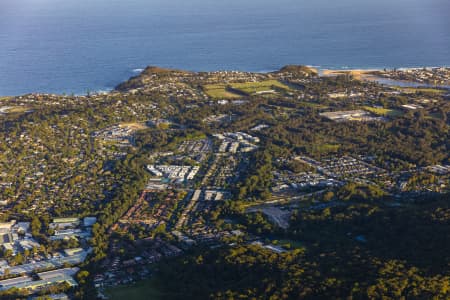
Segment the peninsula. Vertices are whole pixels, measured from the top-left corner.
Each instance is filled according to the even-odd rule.
[[[0,299],[19,299],[48,295],[78,299],[126,299],[131,294],[140,299],[309,299],[313,298],[330,299],[445,299],[450,297],[450,154],[450,91],[444,87],[448,82],[450,69],[320,71],[310,67],[290,65],[269,73],[228,71],[196,72],[149,67],[109,92],[80,95],[27,94],[0,98]],[[374,77],[417,82],[422,87],[405,87],[380,84]]]

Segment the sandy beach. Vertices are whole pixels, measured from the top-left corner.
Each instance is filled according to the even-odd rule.
[[[375,77],[372,73],[377,71],[381,71],[378,69],[368,69],[364,70],[362,69],[342,70],[333,70],[325,69],[320,72],[321,76],[331,76],[348,75],[352,75],[355,79],[360,80],[372,80],[376,79],[373,77]]]

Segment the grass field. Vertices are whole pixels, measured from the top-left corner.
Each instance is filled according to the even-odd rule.
[[[304,248],[304,246],[301,242],[287,239],[282,239],[284,240],[278,240],[277,244],[286,248],[291,249],[300,249]]]
[[[30,110],[30,108],[25,106],[12,106],[10,107],[0,107],[0,113],[23,113]]]
[[[300,101],[302,102],[297,102],[300,104],[304,106],[311,107],[318,109],[325,109],[329,108],[329,106],[325,106],[325,105],[312,102]]]
[[[286,90],[290,90],[290,88],[286,85],[276,80],[266,80],[268,81],[257,82],[237,83],[231,84],[232,88],[241,91],[246,94],[252,94],[266,91],[271,90],[278,88]]]
[[[119,127],[124,128],[124,127],[129,128],[133,130],[141,130],[146,129],[149,127],[144,124],[146,123],[131,122],[133,123],[123,123],[119,124]]]
[[[7,111],[9,112],[7,113],[21,113],[25,112],[29,110],[29,108],[25,107],[13,107]]]
[[[405,93],[414,93],[419,92],[433,94],[441,94],[445,93],[445,90],[438,89],[432,88],[423,88],[405,87],[397,87],[398,90],[400,90]]]
[[[316,146],[316,151],[318,151],[320,153],[337,152],[339,150],[340,146],[341,145],[333,144],[321,144]]]
[[[442,116],[438,113],[430,113],[429,116],[428,116],[425,118],[437,120],[442,120]]]
[[[121,286],[110,288],[105,291],[105,295],[111,300],[120,300],[124,299],[129,300],[149,300],[147,299],[156,300],[160,300],[165,299],[164,294],[157,289],[156,285],[152,279],[148,280],[142,281],[133,285],[127,286]]]
[[[310,151],[314,153],[327,154],[334,153],[338,152],[341,147],[339,144],[327,143],[323,141],[317,141],[317,142],[308,146],[308,151]]]
[[[266,80],[268,81],[257,82],[235,83],[228,84],[233,89],[244,94],[250,95],[252,94],[278,89],[290,90],[289,87],[276,80]],[[203,86],[204,92],[210,97],[217,99],[230,99],[243,97],[238,93],[234,93],[230,89],[229,91],[226,84],[211,84]]]
[[[394,109],[378,108],[366,106],[363,107],[363,108],[368,111],[380,116],[395,117],[397,117],[403,115],[403,112],[399,110]]]
[[[241,96],[237,94],[231,92],[227,90],[227,86],[224,84],[214,84],[210,85],[207,85],[203,86],[204,92],[210,97],[217,99],[227,99],[240,98]]]

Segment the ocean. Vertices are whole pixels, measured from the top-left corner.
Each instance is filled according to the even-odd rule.
[[[433,66],[450,66],[450,1],[446,0],[313,0],[225,0],[126,0],[0,0],[0,95],[15,95],[33,92],[81,94],[91,91],[109,90],[119,83],[136,74],[147,65],[198,71],[237,70],[262,72],[275,70],[287,64],[300,64],[333,69],[360,68],[364,69]]]

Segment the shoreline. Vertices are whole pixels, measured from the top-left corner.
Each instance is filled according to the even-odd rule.
[[[386,68],[357,68],[353,69],[349,68],[339,68],[335,69],[327,68],[323,68],[317,65],[303,65],[314,71],[316,71],[319,77],[330,77],[349,74],[358,80],[364,80],[386,84],[380,81],[394,81],[405,84],[411,84],[412,87],[416,86],[417,87],[421,86],[428,87],[430,85],[412,81],[390,80],[383,77],[372,74],[373,72],[399,70],[399,71],[416,70],[425,68],[429,69],[438,68],[450,68],[450,66],[434,66],[412,67]],[[65,95],[70,95],[66,92],[30,91],[32,92],[20,93],[13,95],[0,95],[0,101],[8,98],[30,94],[34,94]],[[75,96],[86,96],[90,94],[108,94],[115,91],[115,88],[110,88],[102,87],[98,89],[93,89],[89,92],[73,93],[69,93]],[[196,71],[186,70],[190,72],[217,72],[221,71],[232,72],[232,71],[264,74],[269,74],[279,70],[250,71],[242,70],[225,70],[205,71]],[[146,69],[144,68],[136,68],[131,71],[135,74],[124,81],[133,77],[138,76]],[[450,86],[436,86],[442,88],[449,89]]]
[[[356,80],[374,82],[385,85],[394,86],[407,87],[418,88],[422,87],[427,88],[437,88],[450,90],[450,85],[435,85],[413,81],[387,78],[372,73],[377,72],[391,71],[395,69],[389,69],[338,69],[337,70],[331,69],[321,69],[319,75],[323,77],[332,77],[342,75],[352,75]],[[427,69],[442,68],[450,68],[443,65],[443,67],[428,67],[400,68],[396,68],[396,70],[402,71]]]

